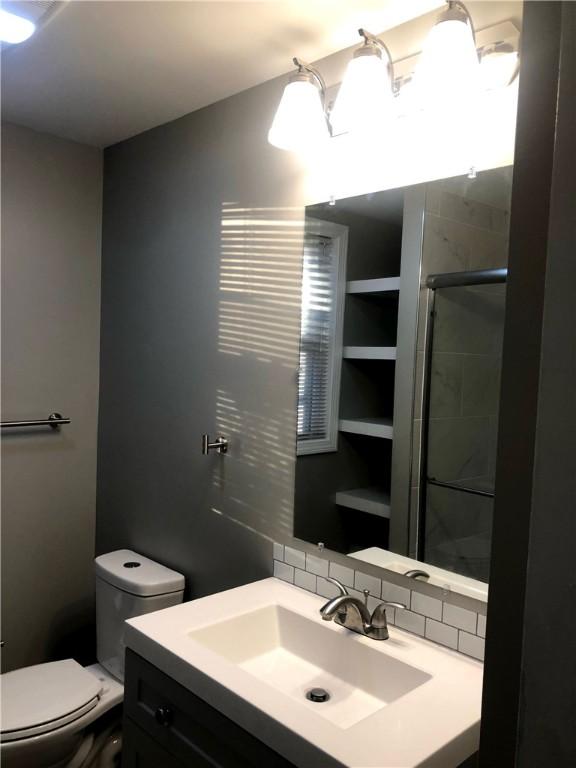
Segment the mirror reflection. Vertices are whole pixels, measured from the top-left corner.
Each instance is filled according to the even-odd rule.
[[[380,566],[481,597],[486,591],[490,554],[502,342],[505,312],[511,167],[482,172],[472,178],[456,177],[398,190],[390,190],[307,206],[303,257],[294,536]]]

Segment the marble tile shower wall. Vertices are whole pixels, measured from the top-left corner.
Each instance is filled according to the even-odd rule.
[[[402,603],[407,606],[407,610],[387,609],[389,623],[402,629],[479,660],[484,660],[485,615],[435,598],[418,590],[417,582],[409,589],[329,560],[326,555],[318,556],[290,546],[274,543],[273,570],[274,576],[301,588],[329,599],[338,595],[338,589],[326,579],[329,575],[345,585],[351,595],[364,599],[363,590],[369,590],[368,606],[372,611],[382,599]]]
[[[480,286],[471,288],[448,289],[451,293],[436,292],[436,316],[431,376],[430,424],[428,457],[430,474],[444,480],[459,481],[484,489],[493,485],[500,360],[505,297],[505,286]],[[413,516],[418,513],[420,469],[422,454],[422,421],[425,348],[429,321],[428,292],[424,283],[430,274],[505,267],[507,263],[511,168],[486,173],[473,180],[457,178],[427,184],[420,295],[415,404],[413,428],[413,454],[411,503]],[[467,575],[486,581],[489,556],[489,536],[482,531],[490,531],[491,499],[479,496],[466,498],[466,516],[462,516],[461,492],[443,488],[432,488],[428,497],[427,560],[443,567],[461,570],[465,549]],[[446,542],[460,542],[462,546],[453,546]]]

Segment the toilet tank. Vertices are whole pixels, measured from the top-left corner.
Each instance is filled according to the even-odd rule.
[[[124,681],[124,657],[125,653],[124,630],[124,620],[182,603],[184,588],[184,576],[156,562],[129,550],[119,550],[98,556],[95,561],[96,581],[96,607],[97,659],[119,681]]]

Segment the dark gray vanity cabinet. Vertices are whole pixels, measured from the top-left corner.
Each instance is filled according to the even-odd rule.
[[[291,763],[135,653],[128,649],[126,654],[122,768],[296,768]],[[459,768],[474,768],[477,764],[477,754],[463,763]],[[321,762],[309,768],[323,768]]]
[[[122,768],[183,768],[187,765],[214,765],[209,763],[193,762],[185,763],[175,758],[163,747],[155,741],[144,731],[133,723],[129,718],[125,718],[123,726]]]
[[[295,768],[291,763],[135,653],[127,649],[125,676],[124,731],[122,768],[264,768]]]

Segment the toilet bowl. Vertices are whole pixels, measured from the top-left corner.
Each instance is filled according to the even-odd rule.
[[[182,575],[129,550],[120,550],[96,558],[97,650],[98,663],[85,668],[72,659],[41,664],[6,673],[1,676],[2,720],[0,726],[0,763],[3,768],[112,768],[119,765],[119,753],[121,745],[120,722],[120,707],[123,697],[124,653],[124,620],[180,603],[183,597],[184,579]]]
[[[74,757],[84,754],[87,759],[95,739],[95,725],[104,714],[118,707],[123,698],[123,685],[98,664],[85,668],[70,659],[25,668],[4,674],[2,678],[2,701],[7,703],[2,709],[1,767],[36,768],[43,766],[68,766]],[[111,721],[109,725],[110,734],[115,724]]]

